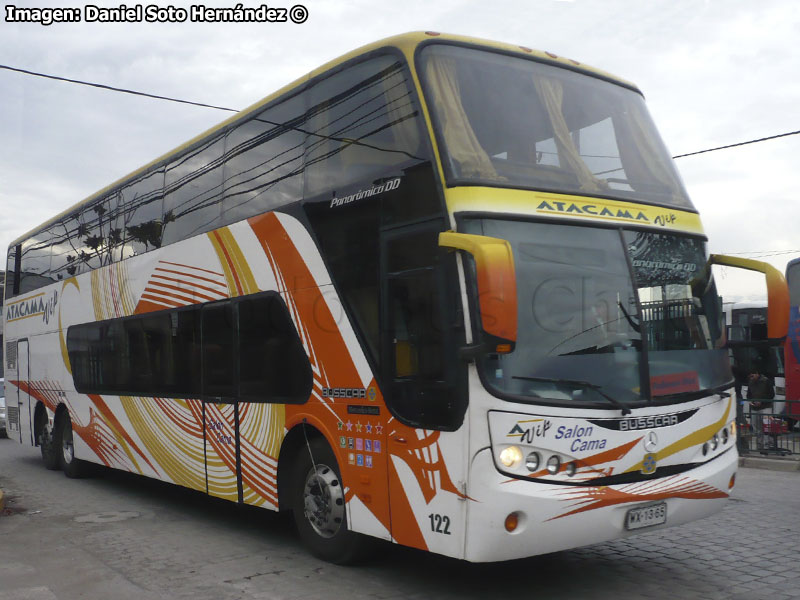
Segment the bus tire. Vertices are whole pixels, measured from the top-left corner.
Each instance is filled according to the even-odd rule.
[[[72,478],[79,478],[85,476],[85,463],[74,456],[73,431],[71,425],[71,420],[68,413],[65,410],[58,424],[58,431],[56,439],[59,443],[57,447],[61,450],[58,454],[60,466],[67,477]]]
[[[316,438],[303,445],[295,458],[292,481],[292,507],[295,522],[300,538],[314,556],[336,564],[346,564],[354,562],[363,557],[366,540],[363,536],[349,530],[347,522],[344,490],[341,482],[340,471],[335,457],[330,447],[323,438]],[[309,455],[309,448],[316,464],[316,471]]]
[[[61,445],[60,440],[49,427],[49,420],[46,411],[43,410],[39,412],[39,424],[37,428],[39,432],[39,443],[42,459],[45,467],[49,470],[56,470],[60,469],[59,452]]]

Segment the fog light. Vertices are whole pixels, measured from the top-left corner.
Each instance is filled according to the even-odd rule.
[[[727,444],[729,440],[729,433],[727,427],[722,430],[721,436],[723,445]]]
[[[554,454],[548,459],[547,464],[547,470],[551,475],[555,475],[559,472],[561,464],[560,458]]]
[[[527,455],[526,461],[526,467],[529,471],[534,472],[538,470],[540,465],[541,461],[540,455],[536,452],[532,452]]]
[[[500,462],[506,467],[511,468],[517,466],[522,460],[522,452],[517,446],[510,446],[505,448],[500,452],[499,457]]]
[[[719,444],[719,438],[717,434],[715,433],[710,442],[710,446],[712,451],[716,450]]]
[[[575,463],[574,461],[569,463],[565,466],[565,470],[566,474],[570,477],[574,476],[577,468]]]
[[[504,525],[506,530],[510,533],[514,531],[518,527],[519,521],[518,513],[514,512],[509,514],[505,519]]]
[[[708,447],[708,443],[704,443],[702,447],[702,452],[703,456],[706,456],[708,453],[709,448]]]

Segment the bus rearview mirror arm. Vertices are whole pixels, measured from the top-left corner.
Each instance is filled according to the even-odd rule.
[[[762,273],[766,279],[768,303],[767,316],[767,336],[769,340],[776,341],[782,340],[788,334],[789,314],[789,294],[787,282],[782,273],[768,263],[751,259],[718,254],[710,254],[706,269],[710,269],[712,265],[725,266]]]
[[[476,336],[476,344],[461,349],[458,354],[470,361],[485,351],[503,354],[513,352],[517,337],[517,288],[513,255],[510,243],[506,240],[485,236],[446,231],[439,234],[439,246],[464,251],[470,254],[474,259],[477,283],[478,306],[480,330]]]

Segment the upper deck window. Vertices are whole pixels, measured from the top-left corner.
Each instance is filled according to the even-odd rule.
[[[688,209],[692,207],[677,173],[644,105],[643,98],[634,90],[588,75],[527,59],[450,45],[436,44],[422,49],[420,68],[427,100],[432,111],[449,186],[470,184],[512,187],[624,199]]]
[[[309,90],[305,128],[307,133],[305,143],[305,199],[321,194],[347,195],[348,186],[365,183],[388,175],[412,164],[422,162],[426,159],[417,103],[408,71],[394,55],[376,57],[354,65],[320,81]]]

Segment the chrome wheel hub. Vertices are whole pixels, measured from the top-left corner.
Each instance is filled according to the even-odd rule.
[[[71,464],[74,458],[73,437],[72,429],[70,424],[67,424],[64,430],[62,444],[63,456],[65,464]]]
[[[39,446],[46,446],[52,443],[52,437],[53,437],[51,429],[48,423],[46,421],[42,424],[41,431],[39,437]]]
[[[306,478],[303,495],[304,503],[304,515],[316,533],[322,537],[331,538],[338,532],[343,522],[345,509],[344,494],[341,484],[337,475],[330,467],[320,464],[310,470]]]

